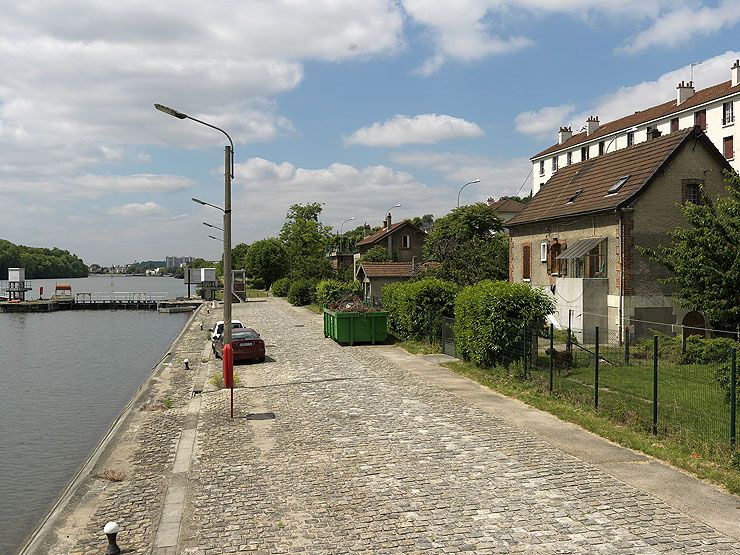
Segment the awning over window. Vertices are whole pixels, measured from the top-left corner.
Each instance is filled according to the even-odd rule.
[[[580,240],[568,245],[566,249],[557,257],[558,260],[571,259],[576,259],[585,255],[604,240],[604,237],[589,238],[591,239]]]

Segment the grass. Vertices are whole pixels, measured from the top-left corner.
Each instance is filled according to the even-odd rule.
[[[308,304],[303,307],[314,313],[318,314],[322,314],[323,312],[323,307],[320,306],[316,304]]]
[[[223,371],[217,371],[210,376],[209,381],[210,384],[217,389],[224,389],[224,380]],[[235,371],[233,374],[234,388],[239,388],[242,384],[239,375]]]
[[[396,337],[389,332],[387,343],[394,344],[412,354],[437,354],[441,352],[441,350],[438,345],[431,345],[428,341],[407,339],[407,340]]]
[[[720,391],[713,395],[705,379],[709,370],[703,367],[688,372],[677,365],[661,367],[664,381],[659,391],[659,408],[662,389],[665,407],[659,411],[659,436],[651,435],[652,366],[649,367],[649,388],[645,389],[645,365],[599,369],[600,399],[598,412],[593,409],[593,373],[584,368],[575,368],[567,379],[556,376],[553,396],[547,393],[547,372],[533,371],[529,380],[524,381],[501,368],[480,368],[469,363],[460,361],[447,364],[448,368],[481,384],[573,423],[626,447],[638,450],[693,473],[699,477],[722,485],[733,494],[740,494],[740,457],[730,451],[728,437],[721,439],[713,432],[701,431],[703,427],[721,416],[717,411],[728,410],[725,403],[717,404],[722,395]],[[707,390],[706,395],[692,395],[689,389],[698,385]],[[661,422],[671,422],[670,426],[661,426]]]

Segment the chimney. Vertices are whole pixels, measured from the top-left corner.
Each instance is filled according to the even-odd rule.
[[[559,133],[558,136],[558,144],[562,144],[571,138],[573,134],[571,128],[569,127],[560,127]]]
[[[598,116],[590,116],[586,121],[586,133],[588,137],[597,130],[599,126],[599,120]]]
[[[656,127],[649,127],[647,131],[647,139],[649,140],[659,138],[662,134],[662,132]]]
[[[734,64],[731,69],[731,83],[732,87],[738,86],[740,83],[740,58]]]
[[[694,95],[695,90],[694,89],[693,80],[686,83],[683,80],[677,87],[677,105],[679,105]]]
[[[391,214],[392,213],[388,212],[385,222],[385,227],[386,231],[390,230],[391,226]]]

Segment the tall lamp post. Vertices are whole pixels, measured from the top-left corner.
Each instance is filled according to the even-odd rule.
[[[339,253],[341,256],[342,252],[342,238],[343,228],[344,224],[355,219],[355,217],[353,216],[343,221],[341,225],[340,224],[340,228],[339,237],[340,235]]]
[[[480,179],[475,179],[475,180],[465,183],[460,189],[457,196],[457,206],[459,209],[460,203],[460,195],[462,191],[466,186],[480,182]]]
[[[225,167],[224,198],[223,219],[223,225],[224,229],[223,238],[224,274],[224,345],[231,345],[232,335],[231,323],[232,319],[232,276],[231,253],[231,183],[234,177],[234,144],[228,133],[222,129],[211,124],[195,118],[171,108],[160,104],[154,104],[155,109],[179,119],[189,119],[221,132],[228,138],[229,145],[225,146]],[[217,207],[207,203],[193,199],[201,204]]]
[[[392,206],[387,209],[384,215],[383,221],[386,221],[387,216],[393,208],[401,207],[403,205],[399,203],[398,203]]]

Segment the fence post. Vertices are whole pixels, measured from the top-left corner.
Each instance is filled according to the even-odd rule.
[[[730,405],[730,441],[731,447],[734,451],[736,444],[736,389],[737,391],[736,382],[737,376],[736,372],[737,352],[737,348],[732,348],[731,353],[731,359]]]
[[[625,328],[625,350],[624,357],[625,365],[629,366],[630,362],[630,332],[628,328]]]
[[[433,306],[430,305],[429,308],[429,341],[430,345],[433,345],[433,317],[434,311]]]
[[[568,314],[568,322],[567,345],[567,350],[568,352],[572,352],[572,327],[571,323],[572,315],[572,309],[569,309]]]
[[[445,318],[446,317],[442,316],[441,323],[441,351],[444,355],[445,352],[446,342],[446,323]]]
[[[598,410],[599,398],[599,360],[600,356],[599,351],[599,329],[598,325],[595,329],[595,351],[594,374],[594,406],[595,410]]]
[[[551,322],[549,332],[550,347],[549,354],[549,393],[551,394],[553,390],[554,374],[554,326]]]
[[[523,325],[523,368],[524,380],[527,380],[527,370],[529,354],[528,351],[528,343],[527,339],[528,329],[525,322]]]
[[[681,354],[684,355],[686,354],[686,334],[683,329],[683,325],[682,328],[682,333],[681,350]]]
[[[657,436],[658,400],[658,336],[654,334],[653,341],[653,395],[652,434]]]

